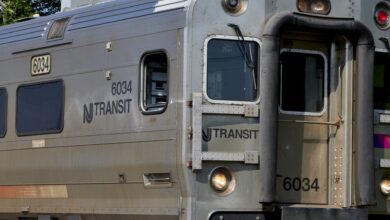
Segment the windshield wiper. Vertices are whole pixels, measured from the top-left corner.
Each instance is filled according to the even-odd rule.
[[[232,28],[233,28],[239,40],[239,46],[240,50],[244,57],[247,67],[251,70],[254,89],[255,90],[257,90],[257,85],[255,73],[255,67],[254,62],[252,57],[252,53],[250,48],[250,46],[248,50],[246,46],[245,45],[245,40],[243,35],[238,25],[230,23],[227,25]]]
[[[387,51],[388,49],[389,54],[390,52],[390,48],[389,37],[380,37],[382,38],[378,38],[385,44]]]

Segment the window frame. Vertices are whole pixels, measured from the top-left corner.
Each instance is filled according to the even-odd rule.
[[[279,104],[278,108],[280,113],[288,115],[293,115],[314,116],[322,116],[327,112],[328,106],[328,90],[329,84],[328,80],[329,76],[328,64],[328,60],[324,52],[320,51],[311,50],[303,49],[291,49],[283,48],[280,53],[280,57],[283,53],[288,52],[305,54],[314,55],[320,55],[324,60],[324,95],[323,93],[324,102],[322,110],[318,112],[296,111],[283,110],[282,107],[282,90],[283,86],[282,82],[282,74],[283,68],[282,63],[280,58],[280,68],[279,74],[280,78]]]
[[[18,85],[15,96],[15,106],[16,104],[15,113],[15,130],[18,137],[27,136],[41,135],[54,134],[61,134],[64,128],[64,124],[65,118],[64,120],[65,114],[65,87],[64,80],[62,79],[55,79],[53,80],[41,81],[37,82],[22,84]],[[35,85],[45,84],[49,83],[53,83],[56,82],[61,82],[62,84],[62,97],[61,103],[62,107],[61,112],[61,125],[59,130],[54,130],[35,132],[29,132],[23,133],[18,131],[18,119],[18,110],[19,106],[18,101],[18,93],[20,88],[23,87]]]
[[[47,42],[57,41],[65,39],[65,36],[70,24],[70,22],[72,18],[72,16],[68,16],[70,17],[64,17],[53,20],[47,25],[46,35],[45,37]],[[61,36],[57,37],[50,38],[50,34],[51,30],[55,24],[63,21],[65,21],[61,29]]]
[[[389,114],[390,114],[390,109],[385,109],[375,108],[375,95],[374,98],[374,111],[378,113]],[[387,52],[387,51],[379,49],[375,49],[375,57],[377,53],[381,53],[381,55],[386,54]],[[374,72],[373,74],[375,74]],[[374,64],[375,66],[375,63]]]
[[[257,69],[258,67],[257,74],[257,98],[253,101],[245,101],[223,100],[216,100],[209,97],[207,93],[207,78],[208,74],[207,70],[208,66],[207,58],[208,52],[208,43],[212,40],[218,39],[225,40],[232,40],[239,41],[238,37],[236,36],[220,35],[213,35],[206,38],[206,39],[204,43],[203,54],[203,83],[202,81],[203,87],[203,94],[205,98],[209,103],[218,104],[224,104],[231,105],[229,104],[244,105],[248,105],[259,104],[260,100],[260,85],[261,63],[261,53],[262,43],[258,38],[250,37],[244,37],[245,42],[246,41],[251,41],[258,44],[258,52]]]
[[[167,51],[163,49],[158,49],[160,50],[155,50],[146,52],[142,54],[140,61],[141,61],[139,67],[139,107],[143,115],[150,115],[161,114],[165,112],[168,107],[170,96],[169,89],[170,91],[170,82],[169,84],[170,78],[170,61],[169,57],[170,57]],[[146,79],[145,74],[145,68],[144,61],[145,63],[145,58],[150,55],[154,55],[155,54],[165,54],[165,55],[167,59],[167,98],[165,106],[160,109],[147,110],[144,102],[145,88]]]
[[[8,92],[6,88],[7,87],[0,87],[0,90],[4,90],[5,95],[5,99],[4,114],[4,120],[5,118],[4,126],[5,128],[4,133],[0,133],[0,138],[4,138],[6,136],[8,129],[7,130],[8,122]]]
[[[374,105],[374,110],[373,108],[374,114],[374,125],[383,124],[388,124],[385,122],[381,122],[380,117],[382,115],[390,115],[390,109],[381,109],[375,108],[375,103]],[[375,56],[376,54],[377,53],[387,53],[387,50],[382,49],[378,48],[376,48],[375,51]],[[373,94],[374,96],[374,103],[375,101],[375,94]]]

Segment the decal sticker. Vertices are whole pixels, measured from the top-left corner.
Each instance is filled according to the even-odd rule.
[[[283,180],[283,189],[286,191],[316,191],[316,192],[320,189],[319,182],[318,178],[311,179],[309,178],[304,178],[294,177],[296,178],[289,177],[285,177]]]
[[[231,128],[233,129],[219,128],[206,128],[208,129],[203,129],[202,134],[203,141],[208,142],[209,142],[213,139],[257,139],[258,130],[241,129],[237,129]]]
[[[374,147],[377,148],[390,148],[390,137],[389,135],[379,134],[375,134],[374,137]]]
[[[111,100],[101,101],[87,103],[83,105],[83,123],[91,124],[95,117],[113,115],[126,114],[130,113],[132,98],[121,98],[119,99],[115,99]],[[112,96],[121,96],[131,94],[132,90],[132,81],[122,81],[118,82],[112,82],[110,92]]]

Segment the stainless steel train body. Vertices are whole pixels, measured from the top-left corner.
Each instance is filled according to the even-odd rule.
[[[387,171],[381,167],[374,168],[373,127],[373,91],[374,57],[387,56],[389,30],[374,23],[375,11],[378,4],[387,6],[390,2],[377,0],[369,1],[320,1],[328,12],[320,15],[310,9],[316,1],[266,0],[243,0],[237,1],[203,0],[118,0],[6,26],[0,28],[0,174],[0,219],[65,219],[69,220],[146,219],[185,219],[189,220],[252,219],[367,219],[368,213],[373,217],[389,214],[387,198],[380,193],[378,185]],[[386,163],[387,150],[377,148],[375,157]],[[389,132],[385,124],[378,124],[374,131]],[[388,70],[388,59],[383,59],[384,68],[378,67],[375,72]],[[387,111],[377,111],[385,122]]]

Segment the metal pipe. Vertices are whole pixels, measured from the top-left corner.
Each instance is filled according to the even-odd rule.
[[[340,127],[341,123],[343,123],[342,119],[337,120],[339,121],[333,122],[326,122],[316,121],[300,120],[279,120],[279,122],[288,123],[296,123],[309,124],[324,125],[329,126],[333,126]]]
[[[319,17],[287,12],[280,12],[269,18],[264,27],[262,36],[263,42],[263,57],[261,61],[262,73],[261,71],[260,100],[260,129],[259,133],[260,147],[261,190],[260,195],[260,202],[265,203],[275,202],[276,168],[276,155],[278,132],[279,69],[280,41],[280,35],[287,26],[303,28],[310,31],[321,32],[337,36],[344,35],[349,38],[356,38],[355,44],[356,48],[357,70],[356,69],[357,83],[356,112],[356,125],[354,134],[357,157],[356,158],[356,193],[357,205],[370,205],[375,203],[374,178],[374,170],[372,142],[372,129],[373,87],[372,87],[374,47],[374,41],[371,33],[367,27],[360,22],[352,19],[339,19]]]

